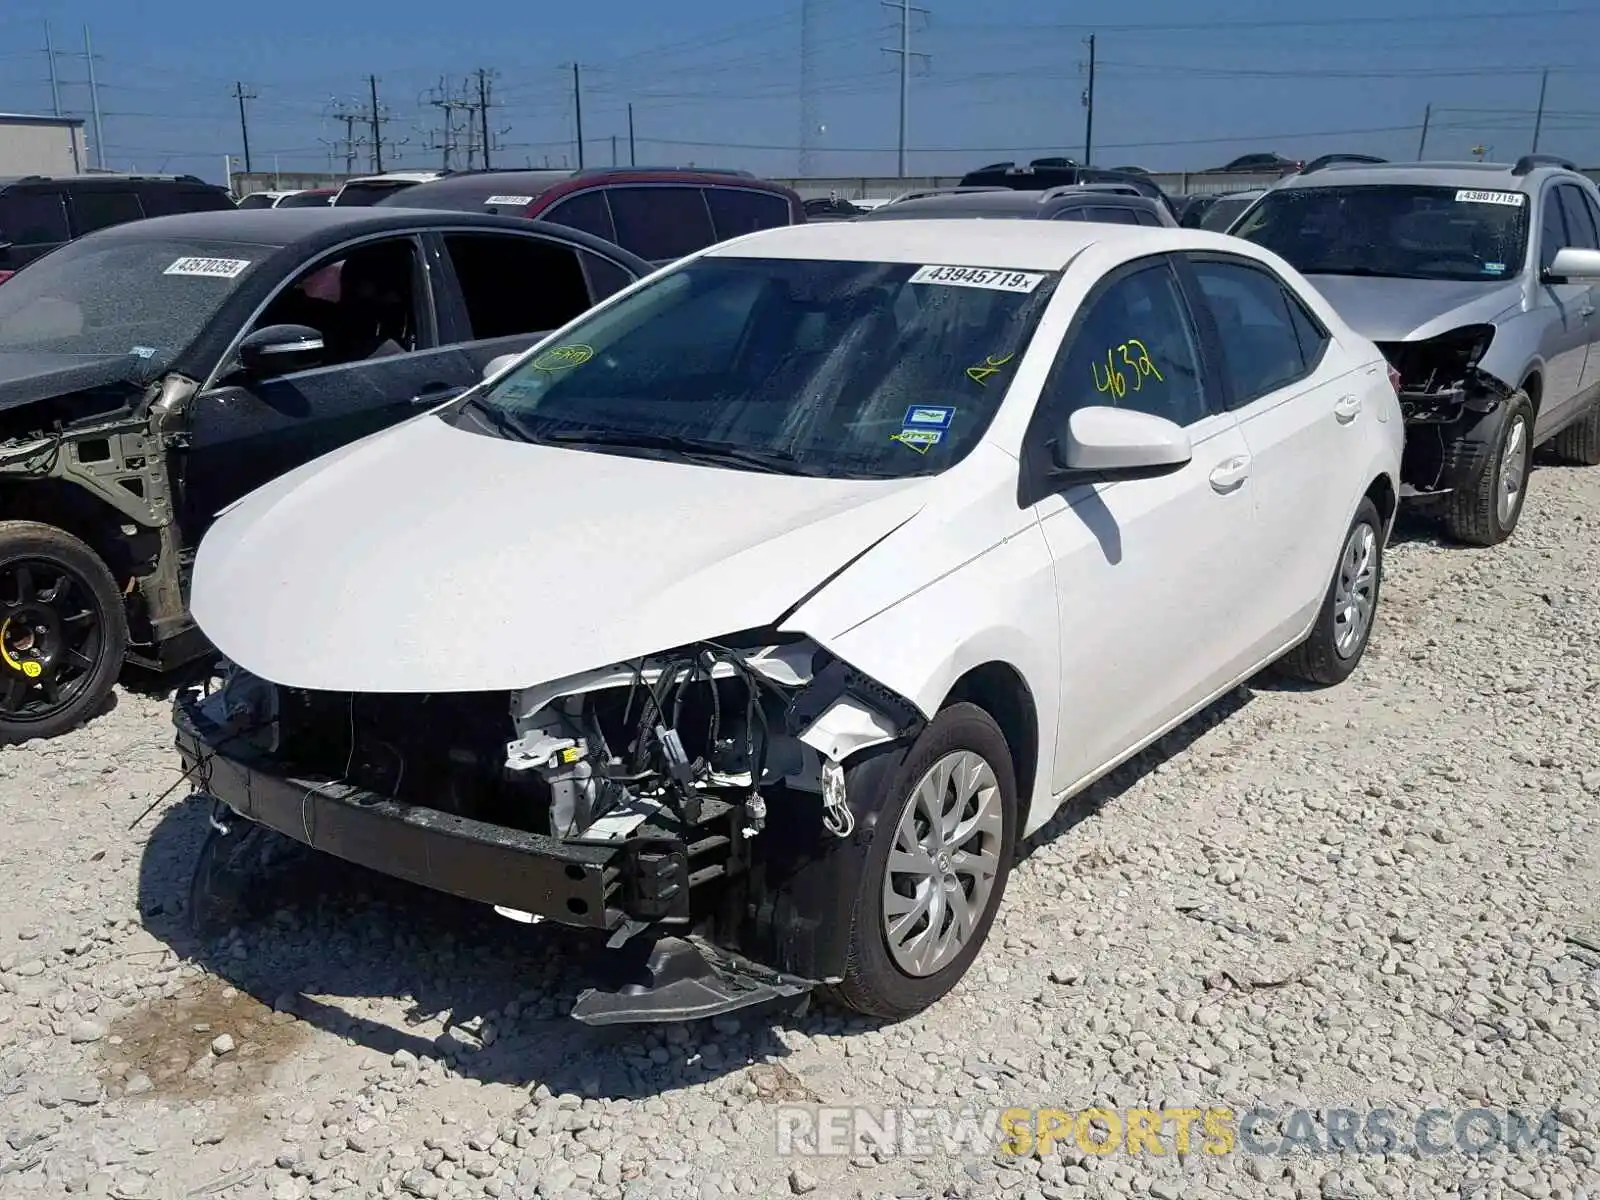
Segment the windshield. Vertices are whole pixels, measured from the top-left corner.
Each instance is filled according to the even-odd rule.
[[[1210,231],[1225,232],[1253,201],[1256,197],[1225,197],[1217,200],[1205,211],[1200,220],[1200,228]]]
[[[842,478],[890,478],[937,473],[963,457],[979,440],[995,414],[1058,277],[1054,272],[867,262],[709,257],[677,269],[584,321],[458,410],[460,416],[476,412],[503,437],[711,461],[733,466]]]
[[[237,208],[242,209],[274,208],[274,197],[266,193],[254,193],[245,196],[237,203]]]
[[[0,287],[0,352],[22,351],[82,355],[131,355],[144,361],[147,376],[162,371],[191,343],[252,268],[274,251],[271,247],[210,241],[113,237],[110,241],[92,238],[71,243],[37,260]]]
[[[1232,232],[1278,253],[1304,274],[1343,274],[1459,281],[1494,281],[1516,275],[1523,265],[1528,223],[1526,196],[1519,192],[1410,185],[1292,188],[1268,193]]]
[[[300,192],[283,197],[276,206],[280,208],[307,207],[321,207],[330,205],[333,198],[333,193],[327,192]]]

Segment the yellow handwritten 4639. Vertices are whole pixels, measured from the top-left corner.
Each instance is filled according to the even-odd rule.
[[[1109,392],[1118,400],[1126,394],[1130,377],[1135,391],[1142,390],[1144,378],[1152,378],[1164,383],[1164,378],[1154,364],[1144,343],[1138,339],[1129,340],[1107,351],[1105,361],[1106,370],[1102,379],[1099,362],[1090,363],[1097,391]]]

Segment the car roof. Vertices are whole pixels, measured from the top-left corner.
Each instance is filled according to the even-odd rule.
[[[1550,174],[1575,174],[1561,168],[1537,166],[1525,174],[1515,174],[1513,164],[1479,162],[1472,160],[1461,162],[1437,162],[1385,164],[1333,163],[1313,172],[1292,175],[1279,182],[1272,190],[1326,187],[1392,186],[1432,186],[1510,191],[1523,191]]]
[[[651,269],[645,261],[621,248],[579,230],[512,217],[421,208],[320,206],[279,209],[240,209],[168,215],[115,225],[87,236],[103,241],[110,237],[133,239],[182,238],[223,242],[234,242],[280,247],[304,242],[311,248],[338,243],[364,234],[420,228],[465,227],[541,233],[580,245],[623,262],[642,273]]]
[[[1237,238],[1186,229],[1097,223],[1011,220],[979,221],[956,219],[857,220],[785,226],[758,231],[713,246],[704,252],[705,257],[771,258],[974,266],[1021,270],[1058,270],[1091,245],[1124,246],[1131,252],[1160,253],[1188,249],[1215,249],[1248,254]]]
[[[345,179],[344,183],[401,182],[409,181],[418,182],[429,182],[441,176],[441,172],[430,170],[426,171],[397,171]]]
[[[1090,187],[1074,187],[1048,190],[1002,190],[951,193],[906,199],[874,210],[870,214],[873,220],[949,217],[979,217],[987,215],[1010,217],[1048,217],[1065,208],[1092,206],[1136,208],[1153,212],[1159,204],[1151,197]]]

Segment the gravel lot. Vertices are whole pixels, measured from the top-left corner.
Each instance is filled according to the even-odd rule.
[[[1248,1197],[1600,1196],[1600,952],[1600,871],[1600,470],[1540,469],[1513,543],[1487,552],[1441,547],[1409,523],[1392,549],[1377,633],[1357,677],[1329,693],[1246,687],[1116,776],[1029,847],[984,956],[956,993],[917,1020],[882,1029],[821,1010],[651,1031],[589,1032],[565,1016],[582,980],[574,939],[336,866],[305,863],[280,879],[285,908],[213,945],[187,939],[180,909],[208,815],[176,794],[131,832],[128,824],[176,779],[165,696],[121,689],[116,709],[59,741],[0,752],[0,880],[0,1193],[318,1199],[359,1197],[1064,1196]],[[818,1102],[945,1108],[1230,1105],[1560,1109],[1559,1151],[1487,1156],[1298,1157],[1085,1155],[1070,1141],[1040,1158],[993,1154],[781,1159],[773,1138],[781,1104]]]

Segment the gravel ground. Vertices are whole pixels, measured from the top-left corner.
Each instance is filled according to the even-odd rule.
[[[285,908],[213,945],[187,941],[180,909],[208,814],[176,798],[128,826],[175,779],[165,696],[121,689],[115,709],[69,737],[0,752],[0,896],[0,1193],[313,1199],[365,1197],[1023,1196],[1278,1197],[1600,1195],[1600,469],[1541,469],[1513,543],[1487,552],[1437,547],[1424,529],[1404,528],[1392,551],[1377,633],[1363,667],[1347,686],[1310,694],[1258,680],[1117,774],[1027,848],[986,951],[961,988],[922,1017],[883,1029],[821,1009],[643,1031],[589,1032],[564,1015],[583,979],[573,938],[326,863],[306,863],[280,879]],[[1195,1105],[1560,1110],[1559,1148],[1486,1156],[1317,1156],[1084,1154],[1073,1141],[1025,1158],[987,1152],[781,1158],[774,1132],[787,1105],[819,1103],[940,1109]]]

